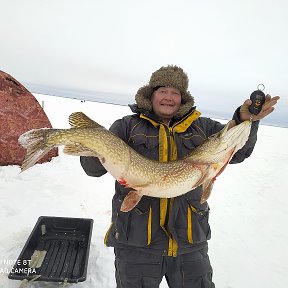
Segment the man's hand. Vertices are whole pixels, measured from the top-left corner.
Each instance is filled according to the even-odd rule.
[[[248,120],[255,121],[263,119],[265,117],[274,111],[275,107],[274,107],[277,103],[280,98],[281,97],[277,96],[271,97],[271,96],[267,94],[265,98],[266,98],[261,110],[257,115],[254,115],[249,112],[249,108],[252,103],[253,102],[249,99],[245,100],[245,101],[241,107],[240,110],[240,120],[243,121]]]

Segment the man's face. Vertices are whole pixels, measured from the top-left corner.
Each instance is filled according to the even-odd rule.
[[[171,88],[161,87],[154,91],[151,98],[152,103],[152,107],[155,114],[167,124],[171,119],[178,111],[181,104],[181,94],[179,90],[175,88]]]

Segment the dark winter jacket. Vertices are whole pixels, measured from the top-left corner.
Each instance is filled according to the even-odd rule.
[[[211,234],[208,221],[209,215],[209,207],[207,203],[199,204],[203,188],[199,187],[183,195],[170,199],[162,199],[144,196],[135,208],[127,213],[120,211],[121,202],[130,189],[122,186],[116,180],[115,185],[115,193],[112,203],[112,222],[105,238],[106,246],[123,247],[142,250],[161,255],[174,256],[203,248]],[[199,145],[208,137],[222,129],[224,125],[208,118],[200,117],[200,113],[193,109],[183,117],[171,121],[169,127],[160,121],[151,113],[141,111],[134,105],[131,110],[136,114],[123,117],[112,124],[110,130],[138,152],[148,158],[160,161],[168,161],[182,158]],[[253,122],[249,139],[243,148],[235,154],[229,163],[238,163],[249,157],[254,148],[259,122]],[[83,168],[88,175],[98,177],[106,173],[105,169],[97,158],[91,157],[81,157],[80,161]],[[238,107],[233,117],[236,123],[240,123]]]

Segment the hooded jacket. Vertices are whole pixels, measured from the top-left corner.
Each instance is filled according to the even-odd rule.
[[[159,255],[173,256],[201,249],[206,245],[211,236],[209,221],[209,207],[207,202],[200,204],[202,190],[201,186],[181,196],[169,199],[144,196],[135,208],[128,212],[121,212],[120,207],[123,200],[130,189],[124,187],[116,181],[115,186],[115,194],[112,201],[112,218],[111,225],[105,236],[105,244],[108,246],[138,249]],[[168,161],[182,158],[203,142],[206,138],[220,131],[224,125],[209,118],[200,117],[200,113],[194,107],[185,114],[172,119],[168,126],[159,120],[153,112],[138,107],[142,105],[134,105],[130,107],[134,114],[122,118],[114,122],[109,129],[139,153],[148,158],[160,161]],[[251,155],[256,141],[259,122],[253,122],[249,138],[245,145],[231,159],[230,163],[239,163]],[[96,157],[80,157],[81,164],[87,175],[99,177],[107,172]],[[240,124],[238,107],[233,117],[237,124]]]

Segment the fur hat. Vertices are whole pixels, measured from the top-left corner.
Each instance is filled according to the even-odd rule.
[[[176,117],[181,117],[185,115],[194,105],[194,99],[188,90],[188,84],[189,80],[187,75],[182,68],[173,65],[169,65],[165,67],[162,67],[156,71],[152,73],[149,84],[144,86],[139,89],[135,97],[136,104],[140,108],[150,112],[152,111],[152,106],[151,97],[154,90],[158,87],[172,87],[178,89],[181,93],[181,105],[177,114]]]

